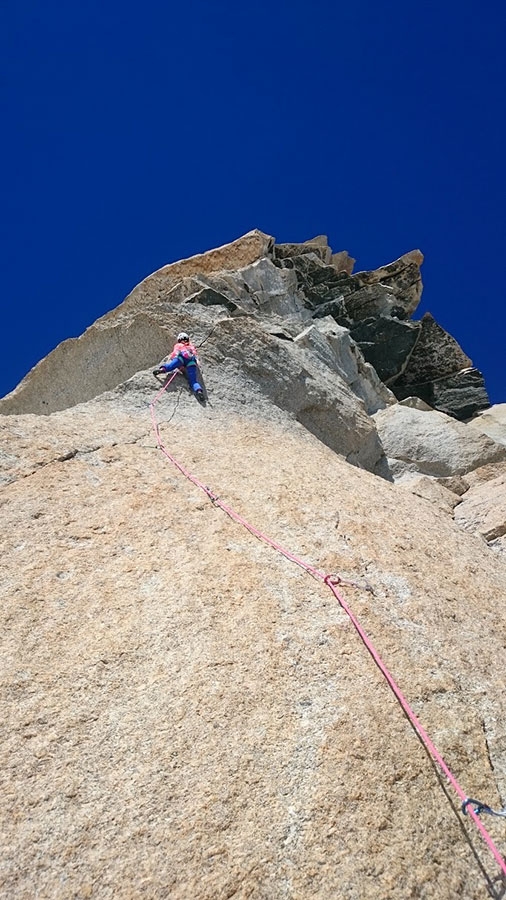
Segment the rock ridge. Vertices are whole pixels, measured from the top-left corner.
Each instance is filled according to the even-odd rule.
[[[377,270],[353,274],[353,259],[344,251],[334,254],[323,235],[301,244],[276,244],[274,237],[255,230],[222,247],[164,266],[142,281],[117,308],[103,316],[79,337],[63,342],[27,375],[14,391],[0,401],[0,412],[47,414],[87,400],[117,385],[162,356],[180,326],[200,335],[214,325],[219,317],[253,316],[271,334],[274,320],[294,338],[312,321],[330,316],[341,327],[348,328],[366,363],[370,363],[382,382],[401,400],[413,395],[457,419],[465,419],[490,406],[482,377],[454,339],[441,328],[427,312],[419,322],[410,321],[422,295],[421,252],[415,249]]]

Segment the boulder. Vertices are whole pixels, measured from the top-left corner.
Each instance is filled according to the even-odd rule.
[[[493,480],[501,475],[506,474],[506,461],[500,459],[500,461],[489,463],[477,468],[466,474],[465,480],[466,486],[466,491],[485,482]]]
[[[469,488],[469,482],[470,476],[477,470],[473,470],[473,472],[467,474],[465,478],[462,476],[452,476],[436,478],[437,483],[446,488],[455,495],[462,496]]]
[[[436,411],[424,411],[396,404],[378,412],[373,416],[393,477],[397,480],[406,475],[416,473],[438,477],[461,475],[487,463],[506,459],[506,448],[485,435],[477,433],[464,424]]]
[[[402,373],[417,342],[421,327],[419,323],[407,322],[381,315],[364,320],[351,329],[351,336],[357,343],[367,361],[373,365],[381,380],[388,384]]]

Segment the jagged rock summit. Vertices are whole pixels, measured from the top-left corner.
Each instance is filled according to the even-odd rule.
[[[443,785],[376,666],[328,588],[231,519],[159,451],[148,405],[159,388],[151,373],[183,327],[200,345],[206,404],[199,405],[178,375],[154,407],[163,444],[184,469],[259,530],[311,565],[354,582],[341,589],[467,795],[501,808],[506,800],[505,688],[506,436],[502,404],[489,410],[483,381],[463,351],[431,318],[413,319],[421,291],[421,254],[415,250],[377,271],[353,274],[353,261],[344,250],[334,254],[324,238],[281,246],[258,231],[224,247],[165,267],[144,280],[117,308],[53,351],[0,404],[0,505],[2,520],[2,805],[0,895],[7,898],[166,898],[205,900],[224,898],[478,898],[503,895],[498,867],[450,788]],[[491,818],[485,822],[500,852],[506,852],[505,820]]]
[[[228,316],[226,344],[228,354],[240,342],[245,323],[236,320],[247,317],[252,334],[258,329],[270,338],[270,348],[276,350],[281,340],[290,341],[311,322],[316,329],[321,318],[348,329],[365,360],[397,397],[418,396],[433,407],[463,420],[490,406],[482,378],[455,341],[427,314],[418,322],[410,320],[420,301],[422,287],[420,268],[424,256],[417,250],[404,254],[400,259],[375,271],[352,274],[354,262],[345,251],[334,254],[322,235],[303,244],[276,244],[274,238],[254,230],[231,244],[163,267],[140,283],[120,306],[98,320],[81,337],[63,342],[28,374],[15,390],[0,402],[1,412],[50,413],[92,398],[150,365],[154,357],[164,354],[176,328],[181,325],[199,335],[211,325],[214,333],[205,336],[209,348],[221,349],[220,324]],[[379,390],[384,402],[388,402],[384,391]]]

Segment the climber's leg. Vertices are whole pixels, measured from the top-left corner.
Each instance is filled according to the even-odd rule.
[[[181,360],[177,357],[172,360],[166,363],[162,363],[160,367],[167,373],[171,372],[178,368],[182,368]]]
[[[194,364],[187,365],[185,370],[190,386],[196,395],[203,394],[203,390],[198,380],[197,366]]]

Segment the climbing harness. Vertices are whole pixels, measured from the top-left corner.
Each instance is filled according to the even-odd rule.
[[[177,358],[181,361],[183,365],[192,365],[190,364],[196,365],[195,355],[188,350],[182,350],[177,354]]]
[[[149,405],[152,422],[158,448],[175,467],[192,483],[203,491],[215,506],[219,507],[231,518],[260,540],[270,546],[316,579],[327,585],[350,620],[370,655],[381,672],[409,721],[423,744],[462,802],[461,808],[463,813],[470,816],[505,877],[506,875],[506,863],[479,817],[480,812],[506,816],[506,810],[495,813],[487,806],[469,798],[467,796],[420,722],[373,644],[338,589],[338,585],[343,584],[371,591],[371,585],[362,585],[352,581],[347,581],[337,574],[326,574],[297,556],[259,530],[221,500],[219,496],[181,465],[163,444],[154,408],[176,374],[175,372],[155,396]]]
[[[484,813],[500,817],[506,817],[506,808],[499,810],[493,810],[490,806],[472,798],[466,798],[461,807],[463,814],[467,815],[468,811],[467,807],[471,804],[475,807],[473,812],[478,816],[482,813]]]

